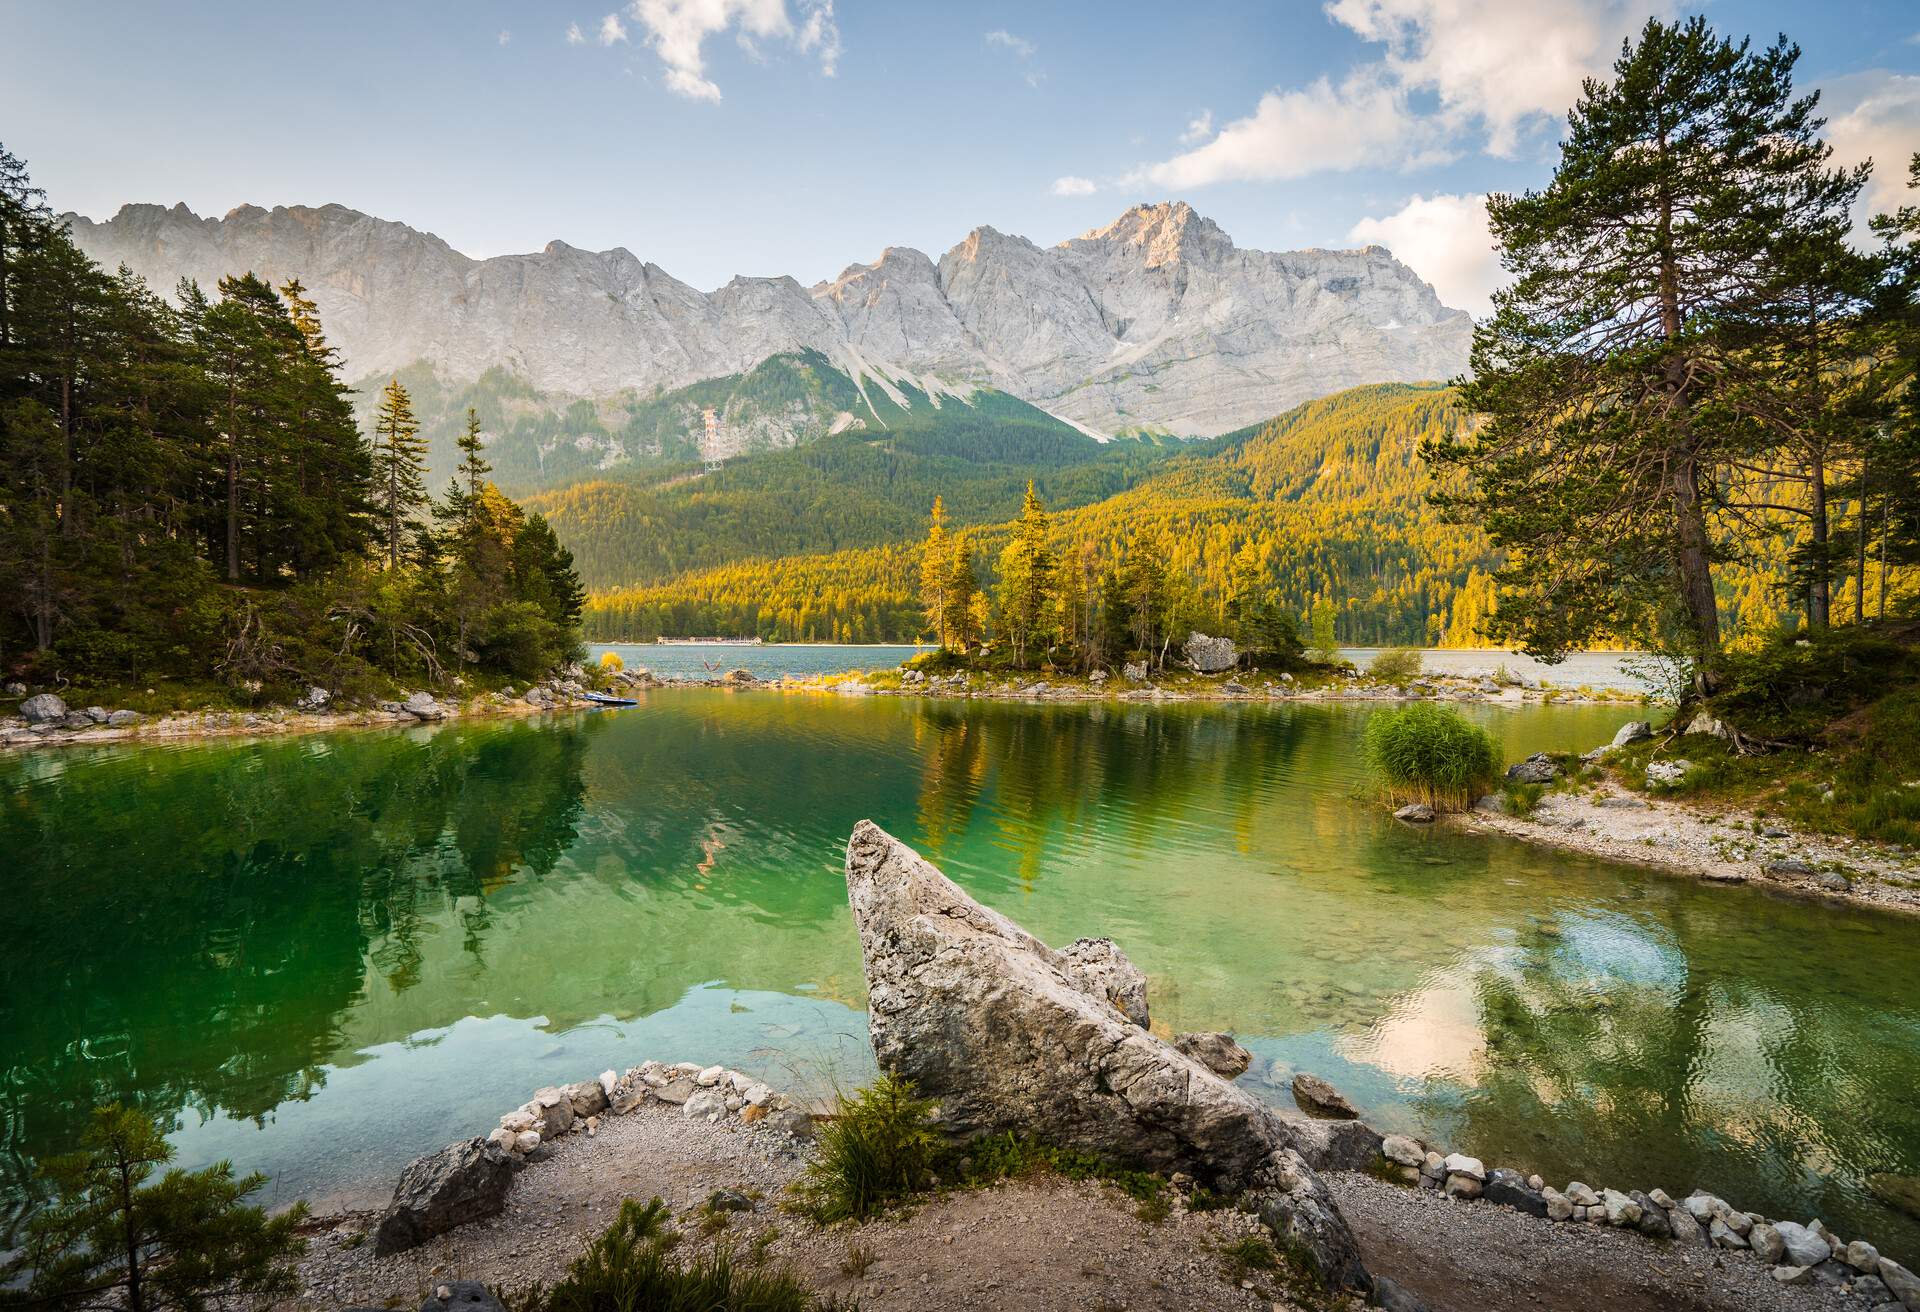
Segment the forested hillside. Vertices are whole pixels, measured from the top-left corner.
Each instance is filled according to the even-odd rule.
[[[751,456],[707,475],[692,469],[648,484],[603,478],[530,498],[528,504],[547,516],[574,553],[584,581],[593,590],[666,582],[685,572],[761,558],[818,553],[915,540],[924,529],[927,507],[941,495],[961,522],[993,524],[1016,512],[1025,484],[1032,479],[1052,505],[1082,505],[1113,495],[1165,463],[1170,449],[1130,439],[1103,444],[1005,395],[980,391],[968,407],[948,398],[937,413],[924,404],[905,414],[875,394],[876,407],[892,428],[882,433],[843,432],[794,449]]]
[[[1358,643],[1468,642],[1490,599],[1491,548],[1471,529],[1444,524],[1426,504],[1427,474],[1417,455],[1419,444],[1464,422],[1447,388],[1396,384],[1356,389],[1298,407],[1272,421],[1178,453],[1119,453],[1036,477],[1036,492],[1055,510],[1049,533],[1060,550],[1091,548],[1098,570],[1119,561],[1130,538],[1162,539],[1172,568],[1192,580],[1202,613],[1220,619],[1235,561],[1249,548],[1284,609],[1302,616],[1323,600],[1335,606],[1341,640]],[[891,537],[891,548],[823,552],[785,551],[729,544],[736,557],[724,565],[592,596],[586,621],[589,637],[733,634],[779,639],[906,640],[923,633],[913,544],[926,529],[926,507],[939,494],[954,526],[976,525],[980,558],[991,562],[1004,545],[1024,481],[1015,465],[975,482],[939,480],[951,463],[922,468],[906,486],[877,479],[860,498],[859,532]],[[1122,483],[1107,496],[1075,498],[1104,481]],[[578,527],[555,508],[554,521],[569,540]]]

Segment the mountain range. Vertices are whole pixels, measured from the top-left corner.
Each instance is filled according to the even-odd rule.
[[[1212,435],[1267,418],[1296,403],[1359,384],[1445,378],[1464,371],[1472,324],[1385,249],[1245,251],[1184,201],[1132,207],[1112,223],[1050,247],[981,226],[937,259],[900,245],[809,289],[790,277],[739,277],[706,294],[623,249],[592,253],[555,240],[538,253],[471,259],[432,234],[340,206],[239,207],[221,218],[202,218],[181,205],[129,204],[104,223],[67,215],[76,244],[107,267],[125,264],[162,292],[188,277],[210,289],[221,275],[250,270],[277,283],[296,276],[307,286],[353,378],[371,380],[407,371],[441,389],[449,406],[477,383],[512,416],[540,412],[536,446],[574,447],[590,470],[671,454],[732,455],[799,444],[829,430],[887,427],[882,408],[917,396],[934,407],[997,391],[1091,434]],[[636,420],[636,413],[689,386],[751,376],[774,357],[802,358],[839,377],[825,396],[789,395],[776,407],[736,414],[722,388],[719,443],[707,442],[701,417],[712,395]]]

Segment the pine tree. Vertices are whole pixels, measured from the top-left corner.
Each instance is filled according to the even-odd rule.
[[[1053,557],[1047,542],[1048,521],[1045,509],[1029,479],[1020,515],[999,560],[999,606],[1002,628],[1011,646],[1015,668],[1023,668],[1028,647],[1041,634],[1047,623],[1049,590],[1053,571]]]
[[[936,495],[931,510],[929,531],[921,551],[919,576],[920,580],[920,598],[928,627],[933,631],[937,645],[944,650],[949,646],[949,610],[945,596],[952,565],[952,552],[945,526],[945,510],[942,498]]]
[[[388,570],[398,570],[406,538],[413,532],[426,499],[424,476],[426,447],[406,389],[394,377],[383,391],[374,423],[374,503],[386,545]]]
[[[1515,284],[1495,295],[1495,314],[1477,327],[1463,400],[1487,422],[1466,440],[1431,444],[1429,458],[1464,472],[1471,489],[1435,498],[1510,550],[1494,629],[1549,657],[1608,632],[1654,636],[1671,613],[1708,683],[1721,645],[1710,516],[1727,467],[1751,452],[1751,429],[1723,422],[1715,407],[1729,400],[1781,294],[1774,259],[1787,234],[1817,229],[1847,197],[1847,176],[1827,172],[1815,97],[1793,98],[1791,75],[1799,51],[1784,40],[1760,54],[1718,38],[1697,17],[1675,26],[1651,20],[1615,63],[1613,81],[1589,80],[1570,118],[1555,176],[1542,191],[1488,199],[1489,220]]]
[[[46,1170],[56,1189],[55,1200],[26,1221],[24,1242],[0,1268],[0,1287],[27,1307],[124,1308],[128,1312],[200,1312],[209,1305],[290,1296],[299,1288],[294,1261],[306,1245],[298,1232],[308,1213],[302,1202],[273,1217],[246,1201],[267,1183],[261,1174],[236,1178],[227,1162],[193,1172],[170,1170],[156,1182],[152,1176],[175,1155],[150,1115],[115,1104],[95,1111],[78,1153],[48,1161]]]

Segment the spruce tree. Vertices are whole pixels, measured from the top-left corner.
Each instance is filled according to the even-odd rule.
[[[1716,37],[1701,18],[1673,25],[1651,20],[1617,60],[1611,81],[1589,79],[1571,115],[1554,178],[1541,191],[1489,197],[1488,218],[1514,285],[1495,294],[1495,314],[1476,328],[1464,403],[1486,418],[1466,439],[1430,444],[1428,457],[1467,475],[1468,491],[1435,497],[1460,518],[1481,524],[1508,553],[1493,635],[1519,638],[1530,652],[1551,658],[1604,635],[1657,637],[1669,616],[1709,685],[1721,643],[1713,567],[1719,548],[1710,522],[1730,464],[1752,455],[1752,427],[1726,421],[1725,409],[1783,296],[1776,260],[1784,236],[1823,226],[1848,197],[1847,175],[1827,171],[1813,96],[1794,98],[1791,76],[1799,51],[1784,39],[1761,53]]]
[[[387,569],[397,571],[408,536],[413,532],[426,497],[424,478],[426,447],[406,389],[393,377],[383,391],[374,422],[373,499],[387,554]]]

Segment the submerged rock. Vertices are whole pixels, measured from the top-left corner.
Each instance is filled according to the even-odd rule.
[[[1301,1072],[1294,1076],[1291,1087],[1296,1101],[1303,1110],[1316,1115],[1339,1119],[1353,1119],[1359,1117],[1359,1112],[1346,1097],[1327,1081],[1313,1074]]]
[[[1352,1236],[1317,1174],[1300,1154],[1288,1125],[1255,1098],[1131,1020],[1104,985],[1090,984],[1084,963],[1050,948],[1004,916],[976,903],[922,857],[868,820],[856,826],[847,849],[846,880],[862,948],[870,1001],[870,1033],[877,1064],[912,1081],[922,1094],[938,1101],[942,1129],[959,1139],[997,1133],[1025,1134],[1131,1166],[1165,1172],[1184,1171],[1221,1192],[1251,1192],[1253,1204],[1279,1237],[1310,1255],[1330,1287],[1366,1289],[1368,1281]],[[1098,952],[1109,975],[1119,975],[1123,954],[1109,944]]]
[[[1432,823],[1435,819],[1435,813],[1432,807],[1424,803],[1412,803],[1396,809],[1393,814],[1394,818],[1407,823],[1420,824]]]
[[[376,1226],[375,1254],[385,1256],[408,1249],[457,1226],[501,1212],[516,1169],[512,1160],[497,1144],[475,1137],[416,1159],[402,1172],[392,1200]]]
[[[1176,1035],[1172,1043],[1182,1053],[1195,1058],[1224,1079],[1232,1080],[1245,1073],[1252,1061],[1252,1053],[1237,1043],[1232,1035],[1221,1032],[1190,1032]]]

